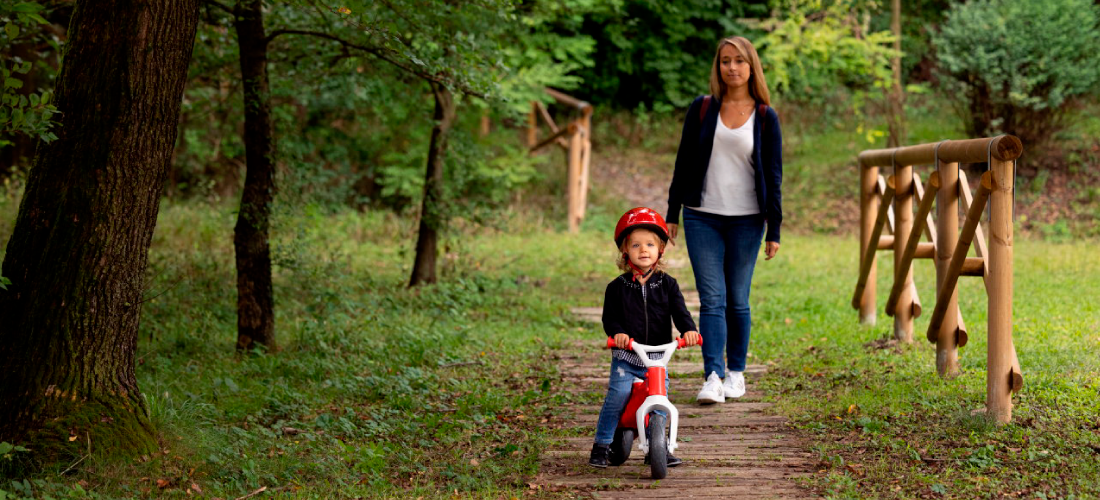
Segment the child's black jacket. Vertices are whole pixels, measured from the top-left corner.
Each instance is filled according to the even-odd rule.
[[[671,328],[673,321],[680,332],[697,331],[696,325],[686,307],[683,296],[675,279],[662,272],[658,272],[647,281],[644,287],[632,279],[632,273],[625,273],[612,280],[606,288],[602,320],[605,332],[609,338],[619,333],[625,333],[634,340],[647,345],[659,345],[668,343],[673,340]]]

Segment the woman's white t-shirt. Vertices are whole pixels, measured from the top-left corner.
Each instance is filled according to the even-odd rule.
[[[756,194],[755,173],[751,158],[753,150],[753,132],[756,113],[755,109],[746,122],[736,129],[730,129],[718,118],[713,142],[712,151],[701,197],[701,205],[692,209],[713,214],[733,216],[759,214],[760,210]]]

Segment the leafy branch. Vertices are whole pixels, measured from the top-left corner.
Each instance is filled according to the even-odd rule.
[[[10,68],[4,65],[0,70],[0,137],[17,134],[23,134],[49,142],[58,138],[50,129],[58,123],[52,119],[58,112],[56,107],[50,103],[51,91],[31,92],[19,92],[24,86],[24,78],[20,76],[28,73],[33,65],[27,61],[21,62],[16,60]],[[22,2],[14,5],[5,5],[0,8],[0,19],[7,19],[2,32],[9,45],[22,37],[27,28],[49,23],[39,14],[45,7],[33,2]],[[12,143],[0,138],[0,147]]]

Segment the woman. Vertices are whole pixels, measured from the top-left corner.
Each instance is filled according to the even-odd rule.
[[[710,77],[710,96],[699,97],[690,106],[686,117],[669,192],[668,226],[671,239],[677,237],[682,205],[686,241],[701,301],[700,322],[705,382],[697,397],[699,403],[715,403],[742,396],[745,391],[744,372],[751,327],[749,296],[751,281],[762,239],[766,241],[765,254],[768,261],[779,251],[781,221],[782,141],[777,113],[770,106],[770,96],[757,52],[749,40],[741,37],[723,39],[718,45]]]

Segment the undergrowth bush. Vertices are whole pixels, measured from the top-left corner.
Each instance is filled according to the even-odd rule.
[[[1100,81],[1100,7],[1087,0],[982,0],[956,4],[950,10],[939,34],[933,37],[948,94],[958,94],[968,135],[986,137],[1004,133],[1014,134],[1031,147],[1045,143],[1053,134],[1066,125],[1064,118],[1073,100],[1097,92]]]

